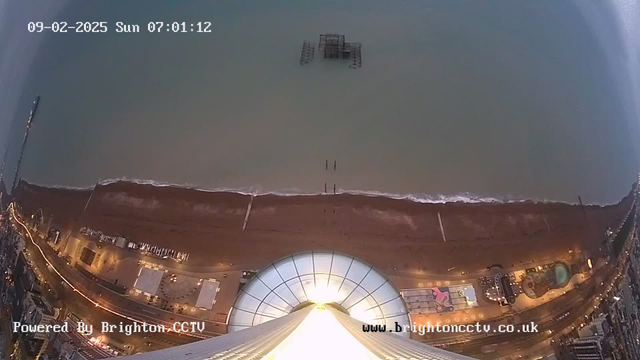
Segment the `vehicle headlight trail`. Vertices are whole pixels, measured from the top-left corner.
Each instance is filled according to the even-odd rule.
[[[79,289],[72,284],[68,279],[64,277],[46,257],[42,249],[35,241],[28,228],[15,214],[16,213],[12,202],[9,207],[11,218],[25,229],[25,231],[32,243],[39,251],[45,261],[50,267],[73,291],[77,293],[96,307],[104,310],[112,314],[143,325],[148,324],[147,322],[137,319],[113,310],[106,307],[93,300]],[[201,336],[191,333],[183,333],[183,334],[201,339],[205,339],[208,337]],[[170,327],[166,329],[170,332],[172,331]]]

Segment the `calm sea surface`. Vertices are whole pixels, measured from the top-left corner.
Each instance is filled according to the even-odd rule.
[[[638,169],[613,72],[591,32],[571,3],[559,1],[327,1],[244,1],[87,2],[74,1],[57,16],[57,21],[109,21],[108,34],[47,34],[25,87],[14,127],[9,169],[15,167],[25,120],[35,94],[43,96],[22,167],[24,179],[46,185],[88,186],[100,179],[127,177],[211,188],[251,188],[263,191],[308,192],[342,189],[431,196],[467,193],[482,197],[540,198],[557,200],[611,203],[627,193]],[[318,54],[310,65],[298,65],[302,40],[317,42],[319,33],[343,33],[348,41],[361,42],[363,67],[352,71],[344,61],[323,60]],[[147,33],[148,22],[212,22],[211,33]],[[116,21],[141,25],[141,34],[115,33]]]

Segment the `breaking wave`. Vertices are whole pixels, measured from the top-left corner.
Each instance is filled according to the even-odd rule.
[[[405,194],[376,191],[341,189],[337,189],[335,195],[346,194],[356,196],[379,197],[429,204],[464,203],[471,204],[492,203],[496,204],[517,203],[538,203],[578,205],[579,203],[535,198],[521,198],[509,196],[495,197],[481,196],[467,192],[455,194],[439,194],[415,193]],[[144,179],[136,179],[123,177],[99,181],[97,185],[104,186],[119,183],[129,183],[160,188],[173,188],[193,190],[212,193],[232,193],[251,196],[264,196],[268,195],[279,196],[330,196],[335,194],[327,194],[320,192],[308,192],[295,188],[290,188],[264,192],[260,186],[256,186],[240,188],[225,187],[211,188],[204,188],[200,186],[188,184],[180,184]],[[85,191],[93,189],[95,185],[80,187],[75,187],[55,185],[44,185],[27,182],[32,185],[66,190]],[[584,205],[608,206],[616,203],[608,204],[588,203]]]
[[[22,180],[26,183],[32,186],[43,187],[53,189],[65,190],[74,191],[86,191],[91,190],[95,187],[93,186],[77,187],[58,185],[45,185],[26,181]]]
[[[436,195],[424,193],[417,193],[405,194],[363,190],[337,189],[335,195],[346,194],[357,196],[381,197],[399,200],[405,200],[420,203],[438,204],[453,203],[469,203],[473,204],[486,203],[521,203],[525,202],[540,203],[554,203],[574,205],[578,205],[578,203],[545,199],[531,198],[520,198],[507,196],[503,198],[480,196],[467,192],[447,195],[441,194]],[[203,188],[195,185],[187,184],[178,184],[144,179],[117,178],[100,181],[99,184],[104,185],[114,184],[120,182],[125,182],[157,187],[167,187],[189,189],[207,192],[224,192],[255,196],[263,196],[267,195],[282,196],[319,196],[323,195],[327,196],[334,195],[320,192],[309,192],[294,188],[269,191],[263,191],[261,187],[257,186],[241,188],[224,187],[212,188]],[[603,206],[608,204],[585,204],[588,205],[599,205]]]

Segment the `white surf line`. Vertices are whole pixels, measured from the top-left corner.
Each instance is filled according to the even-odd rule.
[[[444,242],[448,241],[446,239],[446,237],[445,232],[442,221],[440,212],[438,212],[438,218],[441,232]]]
[[[245,217],[242,230],[244,231],[246,228],[246,227],[249,217],[252,205],[255,195],[251,195],[251,198],[249,203],[248,206]]]

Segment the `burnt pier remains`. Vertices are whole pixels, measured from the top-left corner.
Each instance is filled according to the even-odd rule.
[[[361,43],[357,42],[345,42],[345,35],[330,33],[320,34],[318,48],[324,59],[338,59],[349,60],[349,68],[355,69],[362,67]],[[313,43],[309,41],[304,41],[302,47],[300,59],[300,65],[304,65],[309,63],[313,60],[315,52],[315,47]]]

